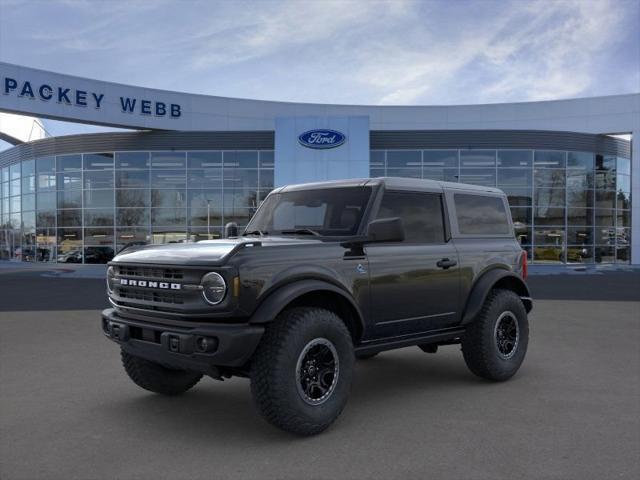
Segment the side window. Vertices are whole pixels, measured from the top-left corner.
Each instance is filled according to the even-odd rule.
[[[488,196],[456,193],[454,196],[454,200],[459,231],[461,234],[490,235],[508,234],[512,233],[510,227],[504,204],[503,197]]]
[[[445,239],[442,200],[440,194],[410,193],[391,191],[385,191],[378,213],[376,218],[383,218],[398,217],[402,219],[405,231],[405,242],[412,243],[443,243]]]

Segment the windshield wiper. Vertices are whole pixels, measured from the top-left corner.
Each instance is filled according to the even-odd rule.
[[[318,232],[314,230],[307,228],[299,228],[297,229],[283,230],[279,233],[284,234],[296,234],[309,235],[320,236],[322,235]]]
[[[242,236],[254,235],[265,236],[269,233],[265,231],[264,232],[258,229],[255,230],[247,231],[242,234]]]

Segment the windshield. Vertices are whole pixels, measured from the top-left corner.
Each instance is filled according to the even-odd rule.
[[[245,235],[289,234],[300,235],[341,236],[351,236],[356,235],[372,191],[370,187],[341,187],[284,192],[270,195],[263,203],[250,222],[245,231]]]

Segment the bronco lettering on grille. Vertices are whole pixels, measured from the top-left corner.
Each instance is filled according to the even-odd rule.
[[[119,280],[120,285],[127,286],[147,288],[169,289],[174,290],[182,290],[182,285],[178,283],[173,283],[150,281],[143,280],[127,279],[123,278]]]

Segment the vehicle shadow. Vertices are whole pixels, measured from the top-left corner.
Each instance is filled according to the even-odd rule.
[[[253,404],[247,379],[234,379],[220,383],[203,378],[203,383],[180,397],[168,397],[130,390],[124,399],[120,396],[101,409],[101,414],[108,414],[108,422],[126,422],[127,427],[154,435],[165,435],[168,431],[177,440],[192,441],[198,438],[213,446],[218,442],[225,445],[276,442],[284,444],[294,441],[301,441],[299,437],[282,432],[263,421]],[[399,355],[394,351],[357,364],[354,383],[345,414],[330,431],[340,431],[354,425],[348,418],[356,411],[359,418],[368,417],[374,419],[394,414],[398,406],[398,398],[410,402],[413,396],[451,391],[452,399],[457,394],[454,387],[468,388],[478,384],[488,385],[468,372],[461,357],[458,362],[450,355],[436,360],[437,356],[420,353]]]

